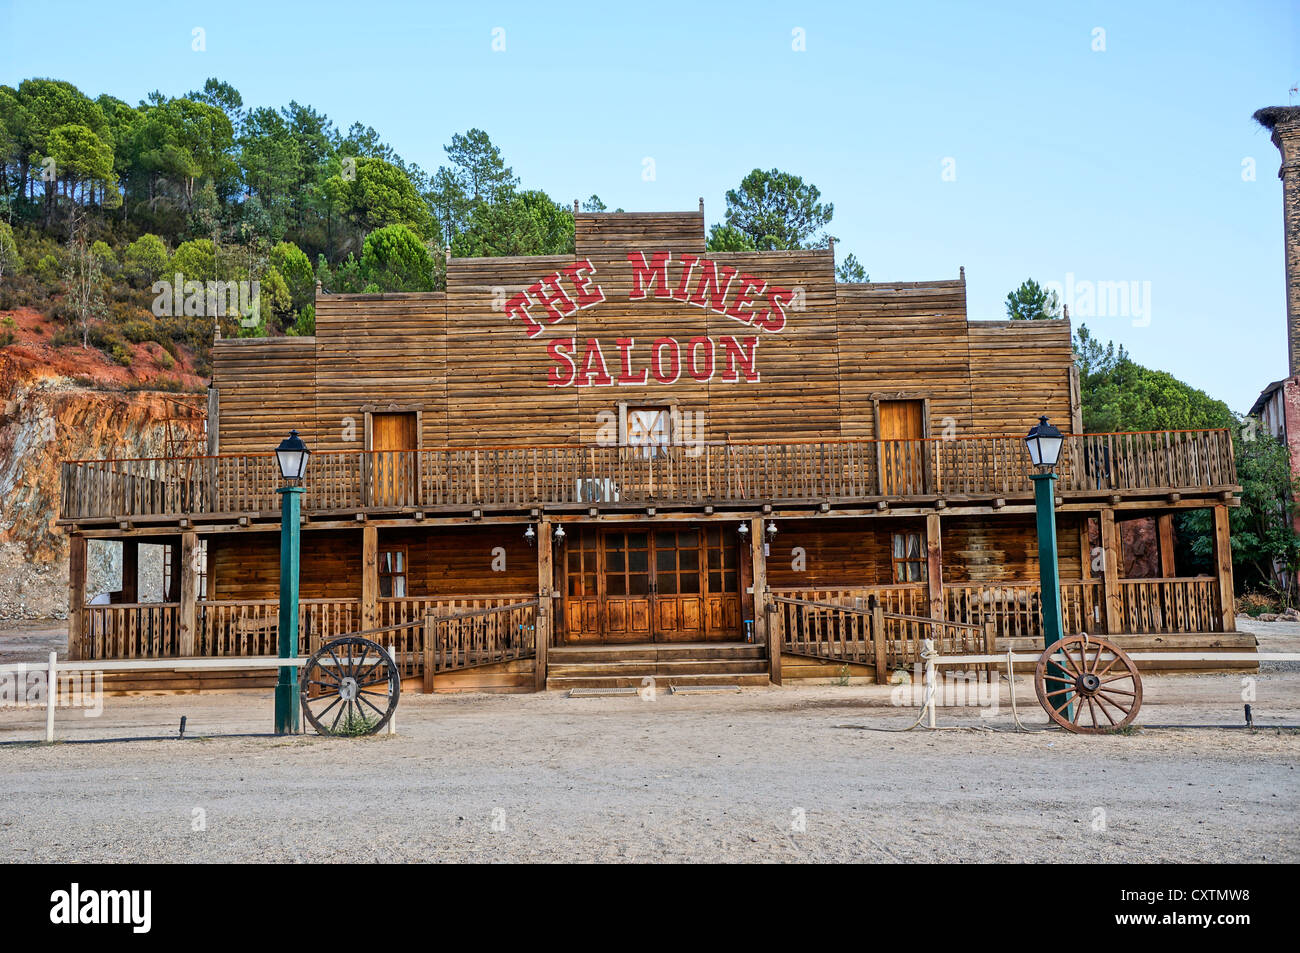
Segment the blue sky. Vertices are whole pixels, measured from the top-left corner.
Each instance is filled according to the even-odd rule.
[[[491,134],[526,187],[541,187],[561,202],[598,193],[609,206],[635,210],[692,209],[702,195],[710,224],[722,215],[725,192],[753,167],[785,169],[815,183],[836,207],[831,230],[877,280],[950,279],[965,264],[971,318],[1003,318],[1005,295],[1022,280],[1135,283],[1137,308],[1081,318],[1098,336],[1124,343],[1138,361],[1173,373],[1244,412],[1265,384],[1285,375],[1285,309],[1279,156],[1250,114],[1262,105],[1299,104],[1300,2],[1172,3],[426,3],[82,3],[0,0],[0,83],[47,75],[136,103],[152,89],[179,96],[214,75],[238,87],[248,106],[309,102],[343,127],[358,119],[376,128],[406,160],[435,169],[452,134],[477,125]],[[192,50],[194,28],[202,28],[207,49]],[[654,159],[654,179],[643,178],[644,159]],[[492,49],[497,28],[504,30],[504,51]]]

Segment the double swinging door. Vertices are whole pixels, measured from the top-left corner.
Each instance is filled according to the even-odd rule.
[[[565,641],[570,643],[734,640],[740,638],[740,577],[736,542],[721,530],[685,527],[649,530],[583,530],[570,535],[565,562]]]

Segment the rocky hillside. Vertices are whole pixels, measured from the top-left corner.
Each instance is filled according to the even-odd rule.
[[[175,362],[154,359],[150,344],[143,344],[129,366],[109,361],[100,351],[73,346],[56,348],[49,343],[50,329],[36,312],[11,313],[20,331],[15,342],[0,348],[0,621],[27,618],[60,618],[66,616],[67,539],[56,525],[61,461],[66,459],[162,455],[167,449],[168,418],[178,414],[166,393],[151,389],[165,372],[167,388],[201,389],[206,382]],[[103,544],[90,546],[90,594],[120,588],[120,548]],[[162,567],[142,565],[141,592],[161,592],[161,585],[147,579]]]

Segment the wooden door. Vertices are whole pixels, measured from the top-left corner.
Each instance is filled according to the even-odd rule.
[[[646,531],[618,531],[601,534],[600,540],[602,604],[601,611],[604,640],[610,642],[647,642],[653,639],[651,537]]]
[[[705,530],[705,640],[718,641],[736,640],[742,636],[741,609],[741,595],[744,583],[741,571],[740,545],[733,530],[720,528]]]
[[[600,594],[599,535],[594,531],[575,531],[569,535],[565,555],[564,607],[565,641],[573,643],[596,642],[602,639],[600,616],[601,603]]]
[[[371,479],[371,505],[392,507],[416,504],[416,454],[410,452],[418,449],[417,415],[413,412],[396,413],[375,413],[370,416],[371,435],[369,460]]]
[[[925,429],[924,402],[920,400],[883,400],[878,402],[881,487],[884,495],[904,495],[925,493]]]
[[[700,529],[659,530],[654,533],[654,568],[653,589],[655,641],[696,641],[703,638],[705,631],[704,593],[705,589],[705,570],[701,556],[703,548]]]
[[[741,617],[741,578],[738,540],[722,529],[675,528],[652,531],[574,531],[569,537],[564,563],[564,636],[567,643],[677,642],[705,640],[728,641],[743,637]]]

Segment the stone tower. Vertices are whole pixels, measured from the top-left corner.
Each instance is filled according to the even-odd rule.
[[[1300,375],[1300,106],[1260,108],[1253,117],[1272,133],[1272,141],[1281,153],[1282,163],[1278,175],[1283,183],[1284,240],[1286,279],[1288,362],[1288,375],[1293,378]]]

